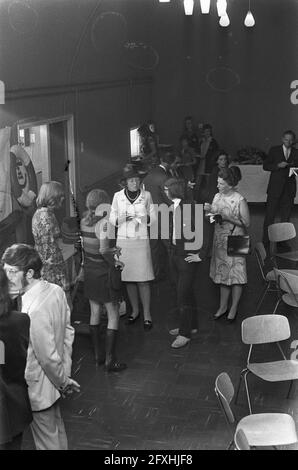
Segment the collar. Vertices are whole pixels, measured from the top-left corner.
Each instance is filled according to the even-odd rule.
[[[292,147],[288,148],[286,148],[284,144],[282,145],[284,154],[285,154],[285,152],[289,150],[290,152],[288,153],[291,153]]]
[[[181,200],[180,198],[177,198],[173,199],[174,210],[175,208],[176,210],[176,207],[180,204]]]
[[[159,164],[159,168],[160,166],[166,173],[167,171],[166,167],[165,167],[161,164]]]

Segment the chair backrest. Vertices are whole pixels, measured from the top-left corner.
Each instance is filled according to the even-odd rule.
[[[294,270],[292,273],[288,271],[281,270],[274,268],[274,270],[278,284],[281,290],[290,294],[294,296],[295,298],[295,294],[298,294],[298,271]],[[296,272],[296,274],[294,274],[294,272]]]
[[[257,260],[263,279],[266,279],[266,276],[264,270],[264,264],[266,256],[266,251],[262,242],[258,242],[255,246],[255,252]]]
[[[232,410],[230,404],[234,396],[234,389],[233,385],[229,376],[225,371],[217,376],[215,383],[215,392],[220,404],[223,411],[228,424],[231,425],[235,422],[235,418]]]
[[[235,434],[234,439],[236,450],[251,450],[248,440],[244,431],[240,427]]]
[[[293,224],[288,222],[283,222],[281,223],[276,223],[268,226],[268,236],[270,241],[273,242],[279,242],[289,240],[296,237],[296,232],[295,228]]]
[[[241,326],[242,338],[243,343],[252,345],[276,342],[284,340],[289,338],[291,334],[288,320],[285,316],[274,314],[268,314],[264,315],[258,315],[250,317],[244,320],[243,321]]]

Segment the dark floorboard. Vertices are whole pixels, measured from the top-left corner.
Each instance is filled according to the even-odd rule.
[[[229,435],[214,393],[214,380],[221,371],[228,371],[236,389],[240,372],[244,366],[248,349],[241,341],[241,320],[254,314],[256,302],[263,283],[252,255],[248,262],[249,285],[245,288],[236,322],[229,324],[224,318],[214,322],[211,315],[216,311],[218,300],[218,290],[208,278],[209,265],[205,263],[199,268],[196,284],[198,304],[199,331],[187,347],[176,351],[169,347],[173,339],[167,331],[175,325],[176,316],[172,289],[167,282],[152,285],[152,312],[154,327],[150,332],[144,332],[141,320],[137,321],[134,325],[126,326],[122,317],[120,328],[118,356],[129,365],[123,373],[106,374],[102,367],[95,368],[88,336],[77,334],[75,338],[73,360],[73,376],[81,385],[81,393],[62,401],[62,408],[69,441],[69,448],[75,450],[156,450],[176,450],[225,449],[229,442]],[[285,399],[289,387],[286,383],[270,384],[250,377],[251,388],[254,412],[288,412],[298,421],[297,395],[294,390],[291,399]],[[282,305],[279,311],[289,317],[292,333],[291,340],[285,342],[284,348],[288,358],[291,352],[290,342],[298,337],[298,313]],[[79,293],[73,319],[88,322],[88,304]],[[249,413],[244,392],[241,388],[239,405],[234,407],[238,419]],[[279,358],[277,349],[260,347],[255,359]],[[270,313],[275,303],[275,294],[270,294],[262,306],[262,313]],[[26,432],[23,449],[34,449],[30,432]]]

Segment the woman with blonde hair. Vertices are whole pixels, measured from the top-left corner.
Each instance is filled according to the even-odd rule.
[[[61,249],[59,245],[59,239],[61,236],[60,228],[54,212],[57,209],[61,208],[65,197],[63,187],[61,183],[54,181],[50,181],[42,184],[36,201],[37,205],[37,209],[32,218],[32,231],[35,243],[35,248],[40,256],[43,263],[42,278],[47,281],[58,285],[63,288],[66,294],[70,304],[69,283],[67,279],[67,275],[66,268]]]
[[[89,301],[91,314],[89,327],[94,350],[96,364],[100,364],[105,363],[105,370],[108,372],[118,372],[126,369],[126,364],[117,361],[115,355],[116,342],[119,324],[119,309],[118,302],[121,297],[121,290],[116,290],[112,284],[109,274],[111,269],[115,267],[122,268],[123,264],[116,259],[117,250],[110,235],[110,225],[107,219],[109,214],[110,204],[109,196],[105,191],[98,189],[94,189],[89,192],[86,199],[86,205],[87,209],[81,222],[81,228],[83,240],[84,256],[84,292]],[[101,313],[101,305],[104,304],[106,308],[108,319],[108,323],[106,331],[102,322]]]

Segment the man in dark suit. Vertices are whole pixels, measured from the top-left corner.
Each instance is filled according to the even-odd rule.
[[[274,220],[277,214],[278,209],[280,209],[280,214],[281,222],[287,222],[289,221],[296,193],[296,179],[295,175],[289,176],[290,167],[298,167],[298,151],[293,146],[295,139],[295,135],[293,131],[289,130],[283,133],[282,140],[282,145],[276,146],[270,148],[268,156],[264,162],[263,169],[271,172],[267,190],[267,197],[266,212],[263,230],[263,242],[267,251],[269,247],[268,226],[274,223]]]
[[[152,168],[143,181],[146,190],[150,192],[152,197],[153,203],[157,205],[165,204],[169,207],[172,203],[167,196],[164,190],[164,184],[166,180],[172,176],[171,167],[174,161],[175,157],[172,151],[160,151],[160,164],[156,167]],[[157,237],[150,238],[150,244],[155,280],[161,280],[165,278],[167,273],[167,247],[161,237],[161,222],[160,213],[158,213],[158,221],[157,219],[158,226]],[[152,234],[155,230],[150,230]]]

